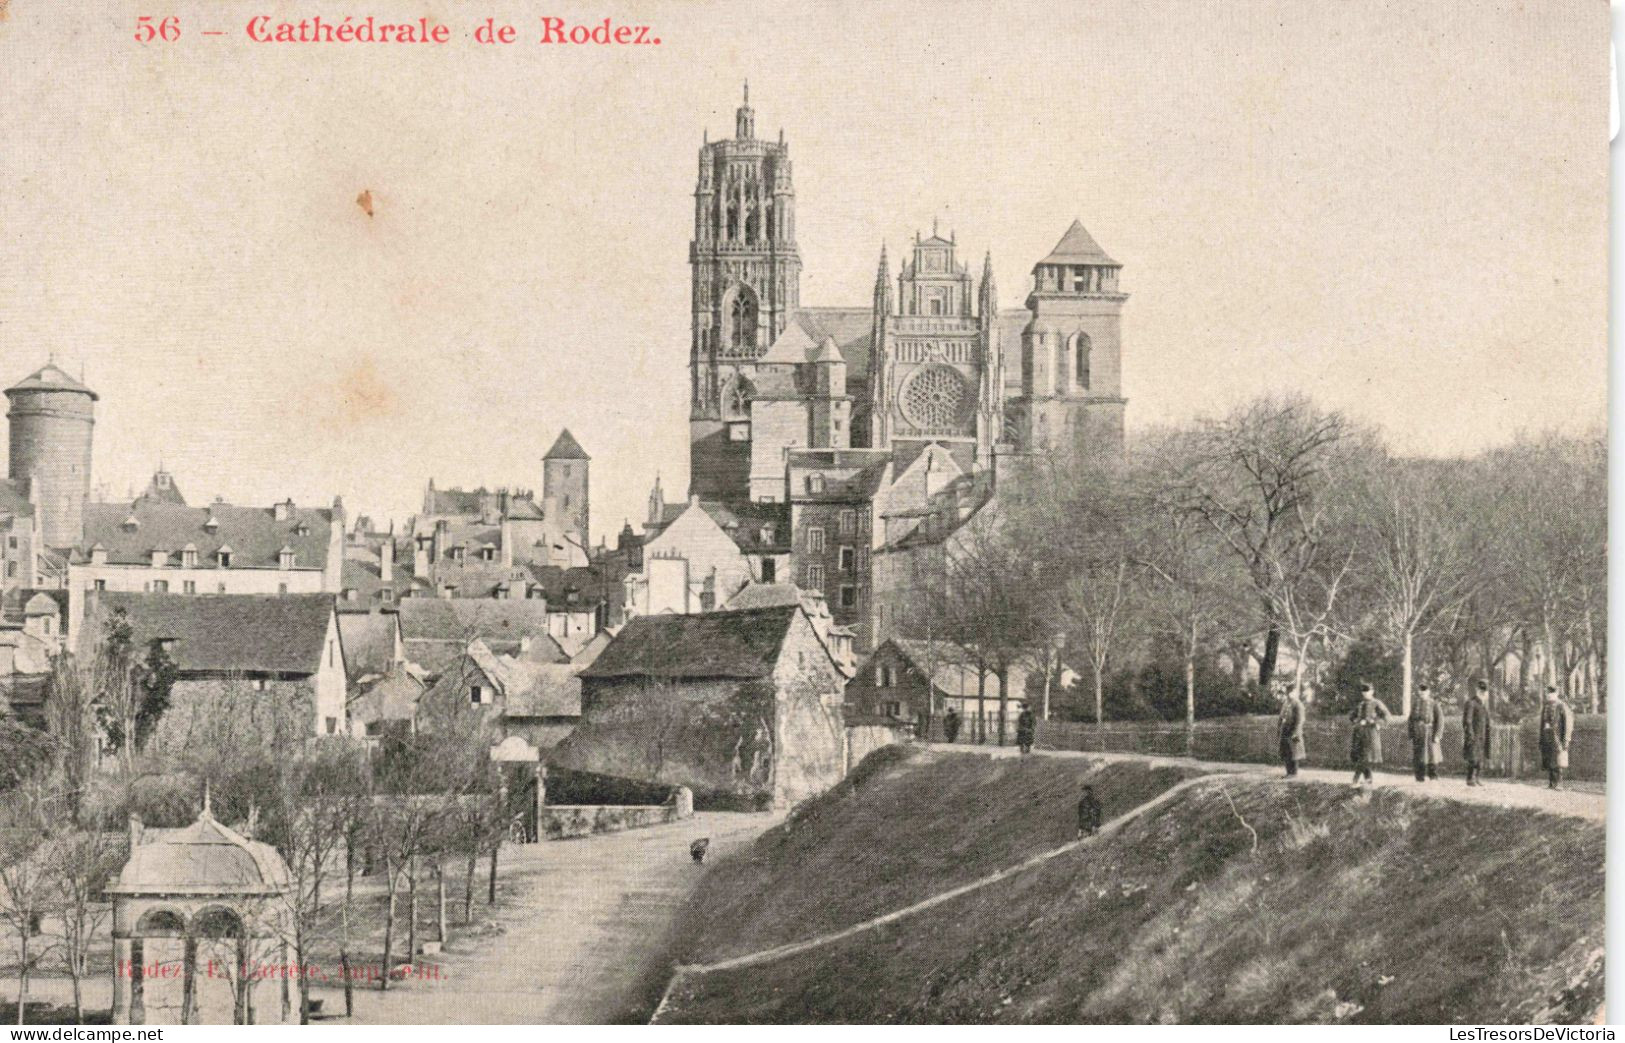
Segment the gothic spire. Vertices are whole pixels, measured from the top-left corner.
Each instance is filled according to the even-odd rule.
[[[754,140],[754,113],[749,103],[748,79],[744,85],[743,101],[736,113],[736,140]]]

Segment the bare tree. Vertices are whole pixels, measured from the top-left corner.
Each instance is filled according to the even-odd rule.
[[[57,926],[64,968],[70,976],[76,1017],[81,1024],[85,1019],[82,984],[87,976],[90,953],[95,936],[107,921],[110,912],[103,900],[103,889],[127,859],[128,849],[124,834],[108,833],[94,827],[86,830],[73,830],[58,835],[47,844],[47,875],[56,898]]]
[[[1239,572],[1235,560],[1200,514],[1190,509],[1182,491],[1191,442],[1177,434],[1165,433],[1145,439],[1137,453],[1133,561],[1149,578],[1145,618],[1178,648],[1183,660],[1187,733],[1193,733],[1197,714],[1196,665],[1203,653],[1229,639],[1256,633],[1256,616],[1240,595],[1247,585],[1247,577]]]
[[[1415,672],[1415,648],[1418,638],[1436,626],[1450,622],[1483,581],[1482,562],[1487,528],[1476,519],[1474,486],[1463,464],[1387,459],[1377,463],[1364,474],[1357,519],[1362,545],[1361,567],[1371,594],[1373,613],[1383,636],[1399,651],[1401,670],[1401,717],[1410,714]]]
[[[1259,664],[1259,685],[1266,690],[1276,669],[1283,624],[1280,611],[1289,598],[1282,586],[1297,581],[1304,566],[1318,556],[1303,553],[1302,543],[1316,539],[1304,523],[1318,511],[1318,502],[1337,479],[1337,456],[1352,428],[1340,413],[1321,411],[1304,398],[1263,398],[1235,410],[1222,419],[1204,422],[1193,434],[1196,448],[1183,487],[1183,499],[1214,531],[1243,565],[1267,622],[1263,654]]]
[[[34,944],[44,918],[55,904],[55,883],[50,864],[51,820],[62,811],[60,795],[54,791],[55,780],[41,771],[20,781],[9,790],[5,804],[0,804],[0,919],[18,940],[19,970],[17,985],[17,1025],[25,1024],[29,978],[45,952]]]

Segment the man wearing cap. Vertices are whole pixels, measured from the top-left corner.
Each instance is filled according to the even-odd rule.
[[[1424,683],[1417,687],[1417,697],[1413,703],[1408,721],[1408,732],[1412,747],[1414,774],[1418,782],[1437,779],[1438,765],[1442,758],[1442,737],[1444,718],[1442,707],[1432,696],[1428,685]]]
[[[1463,711],[1463,756],[1466,767],[1466,785],[1471,786],[1483,786],[1479,776],[1483,762],[1489,759],[1491,730],[1488,706],[1488,682],[1481,679],[1476,682],[1475,691],[1467,698]]]
[[[1305,717],[1304,705],[1290,685],[1276,681],[1277,694],[1280,700],[1279,749],[1287,778],[1296,776],[1299,762],[1306,759],[1306,747],[1304,735]]]
[[[1560,698],[1556,686],[1547,685],[1540,721],[1540,744],[1543,769],[1548,772],[1549,788],[1556,790],[1561,788],[1562,772],[1568,765],[1568,749],[1573,730],[1573,715],[1568,705]]]
[[[1351,737],[1351,757],[1354,767],[1354,785],[1359,786],[1363,780],[1367,784],[1373,783],[1372,766],[1382,761],[1381,733],[1380,725],[1393,716],[1386,706],[1376,699],[1372,685],[1363,682],[1360,687],[1362,700],[1350,716],[1353,727]]]

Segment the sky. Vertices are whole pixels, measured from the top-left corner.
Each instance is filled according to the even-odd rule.
[[[593,455],[593,541],[639,519],[657,472],[671,500],[686,490],[691,200],[702,134],[728,137],[746,78],[760,137],[786,136],[794,166],[804,305],[867,305],[881,243],[896,257],[936,219],[974,266],[991,250],[1003,306],[1022,305],[1032,268],[1077,217],[1124,268],[1123,367],[1129,429],[1188,421],[1268,392],[1302,392],[1380,428],[1402,453],[1469,454],[1527,430],[1603,424],[1607,397],[1607,4],[1594,0],[1525,4],[1406,2],[886,3],[511,3],[504,0],[174,0],[141,9],[178,17],[179,41],[135,42],[137,5],[9,0],[0,32],[0,382],[13,383],[52,357],[99,391],[94,481],[116,499],[142,487],[160,459],[191,501],[326,503],[339,493],[350,511],[405,521],[426,484],[540,487],[541,458],[563,426]],[[249,18],[371,15],[382,21],[434,17],[453,31],[445,46],[254,44],[243,33]],[[541,46],[541,17],[650,26],[658,47]],[[468,36],[488,17],[516,27],[516,44],[478,47]]]

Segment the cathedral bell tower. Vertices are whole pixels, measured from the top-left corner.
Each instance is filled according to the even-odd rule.
[[[1123,451],[1123,418],[1126,401],[1121,394],[1121,310],[1128,296],[1118,290],[1120,266],[1103,251],[1078,220],[1074,222],[1050,254],[1033,267],[1033,288],[1026,302],[1032,316],[1021,336],[1021,397],[1011,405],[1011,426],[1016,428],[1023,448],[1030,452],[1077,451],[1119,458]]]
[[[757,139],[747,86],[736,115],[735,138],[701,145],[695,200],[695,225],[690,250],[692,281],[691,404],[691,494],[707,499],[734,500],[749,496],[750,404],[754,390],[755,364],[784,328],[799,301],[800,258],[795,243],[794,193],[791,164],[781,130],[777,143]]]

